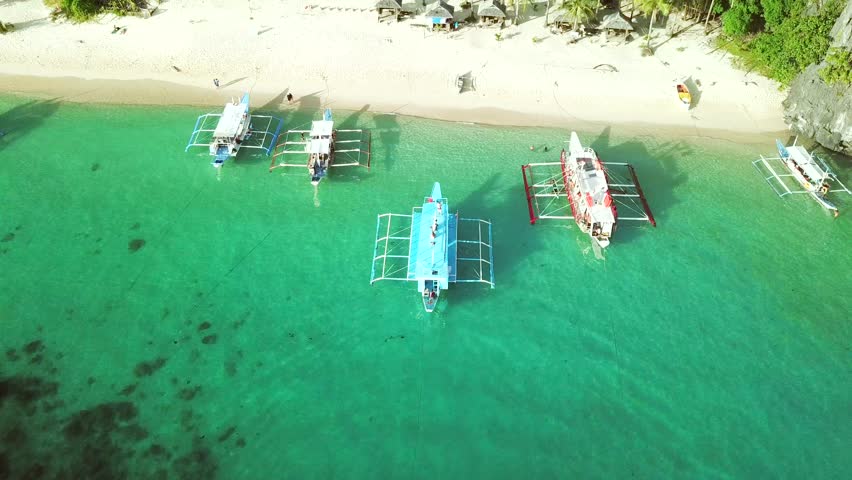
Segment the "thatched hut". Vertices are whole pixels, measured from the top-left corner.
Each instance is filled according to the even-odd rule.
[[[378,0],[375,7],[379,14],[380,15],[388,13],[396,15],[402,11],[402,0]]]
[[[577,21],[574,15],[568,13],[564,13],[554,18],[553,25],[561,31],[573,30],[576,22],[578,28],[585,30],[591,27],[590,19],[585,19]]]
[[[630,21],[622,14],[618,11],[606,13],[601,18],[599,29],[606,30],[613,30],[623,32],[633,31],[634,29]]]
[[[478,13],[481,22],[486,25],[498,25],[502,27],[507,17],[506,7],[497,0],[493,0],[489,3],[479,8]]]
[[[402,0],[378,0],[375,6],[380,21],[384,16],[392,16],[399,20],[403,11]]]
[[[428,9],[425,14],[426,17],[431,19],[431,25],[432,29],[440,28],[449,30],[453,27],[454,21],[454,7],[449,5],[445,1],[440,0]]]

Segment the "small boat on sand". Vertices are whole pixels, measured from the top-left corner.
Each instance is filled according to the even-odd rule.
[[[690,108],[692,100],[691,94],[684,80],[676,85],[678,99],[682,106],[687,110]]]

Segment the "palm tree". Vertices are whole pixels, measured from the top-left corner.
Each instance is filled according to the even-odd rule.
[[[573,18],[573,24],[572,28],[576,31],[579,23],[587,20],[593,16],[600,0],[563,0],[560,6],[560,10],[564,11],[568,17]]]
[[[716,0],[711,0],[709,9],[707,11],[707,15],[705,21],[704,28],[705,32],[707,31],[707,27],[709,20],[709,18],[712,12],[715,1]]]
[[[670,12],[671,6],[671,0],[636,0],[636,4],[642,12],[646,14],[651,13],[651,19],[647,36],[647,42],[646,46],[650,48],[651,33],[656,17],[658,11],[666,15]]]

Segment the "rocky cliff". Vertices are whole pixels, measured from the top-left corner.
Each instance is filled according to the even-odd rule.
[[[786,121],[795,133],[812,138],[827,148],[852,155],[852,85],[827,85],[817,73],[824,66],[824,62],[817,65],[811,65],[792,82],[788,97],[783,103]],[[852,1],[849,1],[831,31],[832,42],[831,46],[852,49]]]

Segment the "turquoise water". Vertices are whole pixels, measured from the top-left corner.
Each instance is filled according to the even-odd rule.
[[[836,220],[807,198],[778,199],[749,164],[758,153],[772,154],[772,145],[737,145],[721,140],[619,134],[609,129],[578,132],[606,160],[634,163],[659,228],[621,226],[610,249],[598,254],[571,223],[528,223],[519,165],[556,158],[528,145],[556,147],[569,134],[566,130],[486,127],[363,113],[336,114],[344,127],[373,130],[372,171],[338,170],[315,192],[303,171],[268,173],[268,158],[244,153],[216,174],[204,149],[182,152],[199,108],[89,106],[5,98],[0,101],[0,230],[0,316],[4,354],[0,359],[0,478],[135,478],[823,478],[845,478],[852,464],[852,330],[850,318],[852,199],[839,202],[847,214]],[[398,282],[368,284],[377,213],[408,213],[427,193],[438,180],[455,211],[493,221],[496,290],[477,284],[451,286],[435,314],[425,315],[415,285]],[[310,100],[298,110],[282,112],[289,128],[302,126],[320,111]]]

